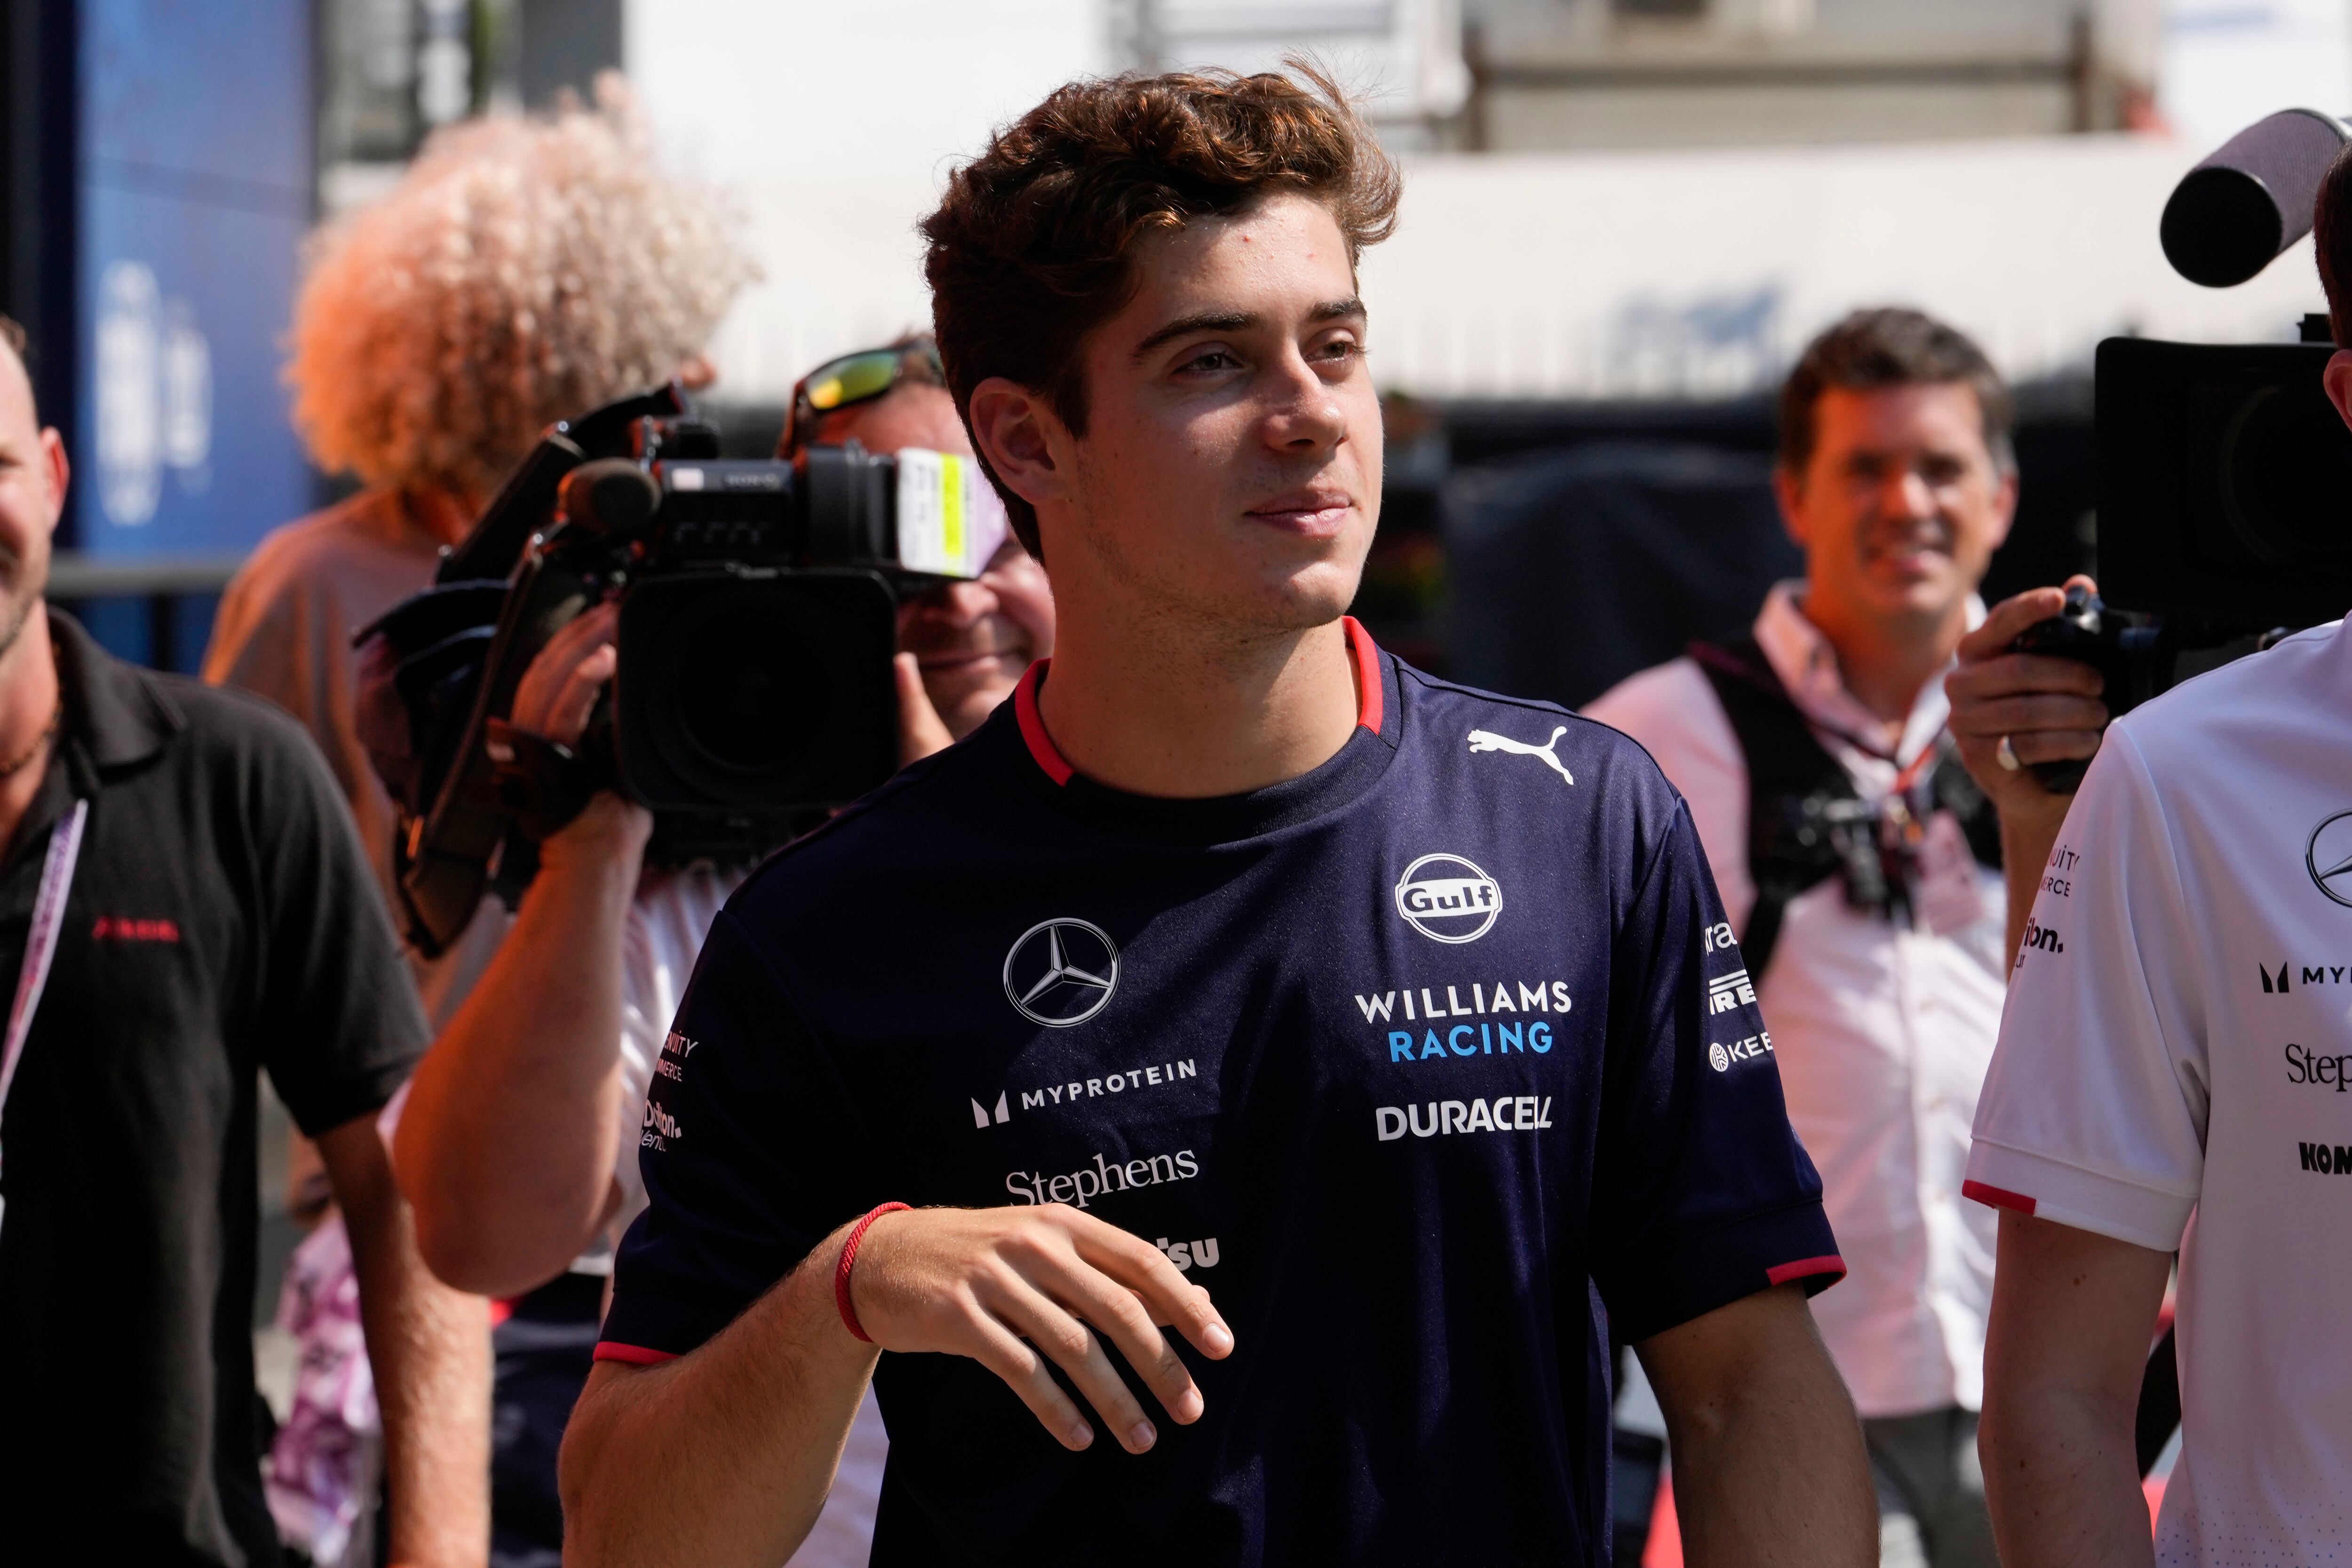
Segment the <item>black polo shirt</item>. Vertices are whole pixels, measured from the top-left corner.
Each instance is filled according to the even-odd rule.
[[[91,804],[53,965],[0,1125],[0,1342],[9,1349],[0,1407],[0,1552],[14,1560],[232,1564],[278,1561],[277,1539],[259,1480],[250,1332],[257,1241],[257,1068],[265,1067],[301,1128],[315,1135],[382,1107],[424,1051],[427,1031],[346,807],[315,747],[290,719],[257,698],[152,673],[117,660],[52,608],[66,717],[37,801],[0,866],[0,995],[13,994],[51,831],[79,797]]]

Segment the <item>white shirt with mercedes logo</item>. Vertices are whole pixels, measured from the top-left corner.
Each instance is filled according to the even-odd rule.
[[[2032,913],[2040,940],[2021,951],[1993,1065],[1979,1104],[1968,1175],[1972,1196],[2181,1258],[2178,1318],[2184,1445],[2165,1492],[2156,1546],[2158,1563],[2210,1565],[2337,1562],[2352,1559],[2352,1360],[2343,1335],[2352,1278],[2352,1103],[2343,1070],[2352,1064],[2352,646],[2340,624],[2309,631],[2186,684],[2114,724],[2070,812]]]
[[[1982,917],[1941,935],[1850,908],[1834,876],[1790,902],[1774,954],[1757,988],[1794,1127],[1822,1177],[1825,1207],[1850,1273],[1811,1304],[1825,1342],[1864,1417],[1980,1406],[1984,1336],[1992,1283],[1993,1217],[1960,1195],[1969,1127],[2003,1005],[2003,888],[1997,873],[1976,869]],[[1582,710],[1640,741],[1686,800],[1734,930],[1744,931],[1757,896],[1748,859],[1748,777],[1738,737],[1706,677],[1687,657],[1631,677]],[[1865,802],[1884,799],[1899,773],[1941,736],[1949,710],[1939,676],[1925,683],[1897,735],[1845,689],[1832,647],[1799,607],[1801,582],[1774,587],[1752,629],[1775,672]],[[1845,736],[1870,738],[1896,763],[1850,743]],[[1971,626],[1984,613],[1971,601]]]

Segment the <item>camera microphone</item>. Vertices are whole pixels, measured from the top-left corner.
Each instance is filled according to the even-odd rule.
[[[2158,233],[2167,258],[2182,277],[2208,288],[2226,288],[2248,281],[2312,228],[2314,206],[2322,178],[2352,132],[2336,118],[2314,110],[2295,109],[2275,112],[2238,133],[2189,173],[2175,189],[2163,212]]]

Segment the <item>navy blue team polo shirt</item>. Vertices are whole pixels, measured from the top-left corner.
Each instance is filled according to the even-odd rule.
[[[874,1563],[1605,1563],[1612,1340],[1639,1340],[1789,1279],[1820,1289],[1842,1274],[1813,1169],[1788,1124],[1770,1046],[1683,802],[1633,741],[1549,705],[1488,696],[1436,679],[1381,654],[1349,620],[1361,723],[1334,758],[1303,777],[1235,798],[1164,801],[1101,787],[1059,756],[1037,715],[1041,664],[982,728],[771,860],[730,901],[705,945],[645,1107],[640,1155],[650,1206],[625,1237],[600,1357],[649,1363],[694,1351],[796,1266],[835,1226],[883,1202],[968,1206],[1066,1203],[1151,1241],[1211,1293],[1237,1342],[1223,1363],[1182,1351],[1207,1404],[1201,1422],[1179,1427],[1143,1393],[1161,1436],[1140,1458],[1106,1439],[1071,1454],[979,1363],[946,1354],[883,1355],[876,1384],[891,1440]]]

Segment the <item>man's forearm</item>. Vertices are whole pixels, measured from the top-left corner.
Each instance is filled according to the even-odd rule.
[[[1781,1286],[1647,1341],[1639,1347],[1668,1418],[1675,1500],[1685,1559],[1694,1567],[1865,1568],[1878,1561],[1877,1513],[1866,1453],[1853,1405],[1814,1329],[1798,1287]]]
[[[561,1465],[568,1563],[590,1565],[741,1564],[770,1568],[795,1552],[821,1511],[878,1352],[849,1336],[835,1305],[831,1275],[841,1240],[838,1232],[722,1333],[685,1359],[649,1368],[600,1363],[575,1408],[564,1438]]]
[[[2055,1388],[1988,1402],[1979,1432],[1979,1450],[2004,1568],[2147,1568],[2153,1562],[2150,1520],[2138,1473],[2131,1405],[2088,1398],[2071,1389]]]
[[[2137,1473],[2134,1419],[2149,1343],[2170,1266],[2169,1255],[2042,1219],[2005,1211],[2000,1217],[1994,1299],[1988,1323],[1984,1403],[1978,1443],[2001,1561],[2010,1568],[2145,1568],[2152,1560],[2150,1524]]]
[[[376,1142],[372,1121],[332,1132],[323,1141],[350,1235],[365,1335],[383,1422],[392,1564],[457,1568],[486,1563],[488,1550],[490,1328],[487,1300],[451,1289],[432,1278],[415,1249],[412,1223],[380,1147],[362,1149],[353,1135]]]
[[[638,847],[626,836],[597,837],[592,822],[550,838],[541,873],[523,899],[516,922],[481,980],[418,1069],[396,1138],[400,1181],[415,1207],[423,1253],[436,1273],[453,1284],[488,1294],[520,1294],[558,1273],[587,1245],[607,1215],[619,1138],[623,936],[637,875]]]

